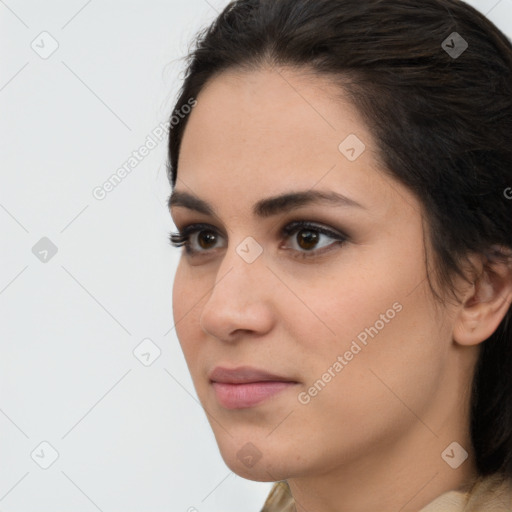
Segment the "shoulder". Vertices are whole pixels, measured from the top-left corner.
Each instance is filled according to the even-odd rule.
[[[498,512],[512,512],[512,477],[497,473],[484,477],[480,477],[476,482],[468,494],[468,500],[463,512],[476,512],[482,510],[486,510]]]
[[[512,512],[512,477],[508,477],[499,473],[486,476],[478,476],[462,489],[450,491],[441,495],[419,512],[480,512],[484,511],[493,512]]]
[[[295,508],[293,498],[287,482],[284,480],[274,483],[274,484],[260,512],[295,512]]]

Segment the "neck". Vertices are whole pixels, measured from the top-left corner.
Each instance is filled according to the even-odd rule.
[[[297,512],[309,512],[313,511],[334,512],[417,512],[442,494],[451,490],[464,490],[477,476],[472,452],[461,466],[454,470],[440,457],[443,450],[459,437],[440,435],[436,437],[429,432],[420,432],[424,428],[422,424],[406,438],[402,438],[398,444],[390,444],[386,448],[372,452],[366,459],[333,468],[325,473],[309,477],[289,478],[288,482],[296,505]],[[458,443],[467,448],[469,444],[468,439]]]
[[[421,418],[408,408],[403,408],[403,418],[395,418],[399,425],[405,418],[406,427],[398,431],[389,426],[392,433],[383,432],[380,438],[375,440],[373,446],[365,445],[365,457],[355,454],[351,457],[342,454],[330,454],[331,463],[323,459],[322,466],[303,475],[287,478],[295,503],[297,512],[376,512],[418,512],[442,494],[451,490],[465,491],[478,475],[468,427],[470,394],[449,372],[439,387],[442,391],[434,402],[434,408],[423,412]],[[454,451],[446,450],[455,440],[468,454],[468,458],[455,469],[446,462],[456,463],[461,452],[456,445]]]

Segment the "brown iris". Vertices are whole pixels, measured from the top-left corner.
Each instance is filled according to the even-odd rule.
[[[301,248],[306,249],[313,249],[318,242],[319,234],[313,231],[307,230],[301,230],[300,232],[301,234],[298,239],[298,242]],[[301,244],[306,244],[304,245]]]
[[[207,245],[209,242],[214,243],[216,234],[212,231],[203,231],[199,234],[198,239],[199,245],[204,249],[209,249],[209,247],[204,245],[203,243],[205,240]]]

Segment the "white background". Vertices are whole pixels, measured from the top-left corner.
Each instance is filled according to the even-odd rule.
[[[192,506],[199,512],[258,512],[272,484],[248,481],[234,474],[223,462],[204,412],[200,406],[173,328],[171,303],[172,283],[180,250],[169,247],[166,236],[174,227],[164,204],[171,190],[165,175],[166,137],[102,201],[93,197],[92,190],[107,181],[170,115],[180,83],[184,56],[196,31],[207,24],[228,1],[222,0],[154,0],[150,1],[92,0],[44,1],[0,0],[0,344],[0,512],[110,512],[185,512]],[[512,38],[512,0],[470,1]],[[134,347],[149,337],[162,353],[150,366],[143,365],[133,354]],[[44,264],[31,250],[45,236],[59,251]],[[33,40],[41,52],[50,50],[53,39],[60,45],[50,57],[43,59],[31,47]],[[51,461],[51,451],[42,442],[49,442],[59,454],[57,460],[46,470],[37,465]]]

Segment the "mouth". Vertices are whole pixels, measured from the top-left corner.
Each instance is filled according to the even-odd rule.
[[[209,374],[210,382],[215,392],[217,399],[221,406],[227,409],[239,409],[252,407],[285,390],[293,388],[299,383],[292,379],[249,366],[244,366],[231,369],[221,367],[217,367]]]
[[[298,382],[282,381],[262,381],[260,382],[253,382],[240,384],[212,382],[212,386],[215,392],[218,401],[225,409],[236,409],[249,408],[254,406],[285,390],[296,386]]]

